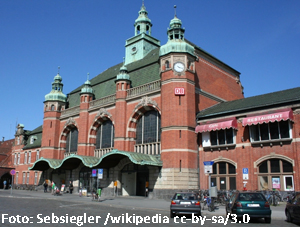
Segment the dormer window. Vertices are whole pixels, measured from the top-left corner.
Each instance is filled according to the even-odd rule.
[[[37,136],[31,136],[30,140],[30,144],[33,144],[37,138],[35,137]]]

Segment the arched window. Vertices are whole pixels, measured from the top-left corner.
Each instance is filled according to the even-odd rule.
[[[170,68],[170,65],[168,60],[166,60],[165,63],[165,68],[168,69]]]
[[[226,162],[218,162],[213,164],[213,173],[211,176],[211,180],[212,186],[217,186],[218,190],[236,190],[236,168],[233,164]]]
[[[55,110],[55,106],[53,105],[51,105],[51,111],[54,111]]]
[[[97,131],[96,140],[96,149],[107,148],[113,147],[114,145],[114,128],[112,122],[109,120],[105,121],[104,121],[98,129]]]
[[[136,144],[151,143],[160,141],[161,133],[161,124],[160,115],[158,111],[152,110],[147,112],[142,116],[142,117],[138,119],[137,123],[136,134]]]
[[[284,191],[294,190],[293,172],[293,168],[292,164],[285,160],[279,159],[273,158],[275,159],[270,159],[263,162],[258,166],[259,175],[258,177],[259,185],[259,189],[261,190],[276,189]]]
[[[73,127],[75,128],[72,128],[67,136],[66,145],[66,152],[75,152],[77,151],[78,139],[78,132],[77,128]]]

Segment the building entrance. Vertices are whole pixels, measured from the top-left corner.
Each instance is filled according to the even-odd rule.
[[[127,196],[145,196],[146,190],[146,184],[149,180],[149,170],[147,166],[138,165],[131,163],[123,167],[121,172],[122,174],[122,195]]]

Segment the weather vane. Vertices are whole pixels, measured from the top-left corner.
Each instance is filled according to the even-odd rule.
[[[58,66],[58,75],[60,72],[60,66]]]

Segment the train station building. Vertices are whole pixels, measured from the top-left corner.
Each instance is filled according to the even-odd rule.
[[[49,87],[50,93],[45,95],[43,124],[32,131],[25,131],[23,124],[18,125],[13,149],[14,167],[16,171],[15,180],[17,185],[39,185],[46,179],[53,180],[59,185],[72,181],[76,191],[83,187],[89,192],[100,186],[104,194],[134,195],[160,197],[166,197],[178,190],[196,190],[208,188],[208,175],[204,170],[203,161],[213,161],[212,183],[219,189],[242,189],[246,185],[248,190],[277,188],[283,190],[300,190],[298,170],[299,150],[299,134],[300,88],[291,89],[248,98],[244,98],[239,72],[199,47],[186,37],[182,22],[176,15],[171,19],[167,33],[168,41],[164,45],[152,35],[152,24],[145,6],[143,4],[134,23],[133,37],[127,39],[125,46],[125,60],[113,66],[98,75],[67,94],[63,92],[63,75],[57,74]],[[93,175],[93,170],[99,170],[101,176]]]

